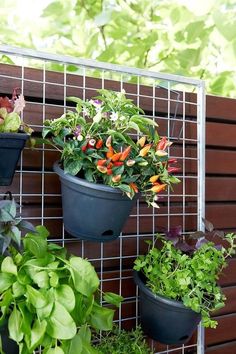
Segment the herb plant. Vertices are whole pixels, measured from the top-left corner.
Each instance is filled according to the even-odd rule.
[[[121,330],[116,328],[110,333],[108,333],[102,337],[101,342],[95,348],[99,350],[99,354],[128,354],[126,353],[133,354],[153,354],[153,352],[148,346],[144,338],[141,328],[137,327],[131,331]]]
[[[52,144],[60,151],[65,173],[80,176],[91,182],[102,183],[121,190],[132,199],[136,193],[143,193],[147,202],[156,207],[157,194],[173,184],[180,181],[172,174],[180,170],[175,165],[177,160],[168,158],[168,148],[171,144],[166,137],[160,137],[157,131],[157,125],[154,120],[144,116],[144,112],[134,104],[131,100],[126,98],[125,93],[105,90],[98,90],[98,96],[88,101],[84,101],[78,98],[72,97],[67,99],[76,102],[76,111],[68,111],[59,118],[50,121],[46,120],[43,135],[44,139],[50,133],[52,139],[44,141]],[[130,134],[139,135],[139,139],[135,143]]]
[[[19,88],[15,88],[12,93],[12,97],[10,100],[7,96],[5,97],[0,96],[0,133],[6,133],[17,132],[22,128],[27,134],[31,134],[33,130],[21,120],[20,115],[20,114],[23,110],[25,106],[25,102],[23,94],[19,94]]]
[[[147,254],[139,256],[135,261],[134,269],[143,272],[146,278],[146,284],[151,290],[155,294],[161,295],[182,302],[185,306],[190,308],[194,311],[201,313],[204,326],[215,328],[218,322],[211,319],[210,314],[224,306],[225,296],[217,282],[222,271],[227,265],[226,259],[235,253],[235,246],[234,242],[236,235],[232,233],[224,235],[218,232],[214,232],[212,224],[205,222],[209,232],[196,232],[191,235],[187,236],[182,235],[180,227],[171,230],[165,236],[158,234],[156,240],[161,240],[161,247],[159,248],[149,242],[149,250]],[[228,248],[217,245],[211,240],[216,236],[220,236],[228,244]]]
[[[17,342],[19,346],[19,354],[30,354],[41,345],[42,350],[44,354],[70,354],[81,353],[94,354],[98,353],[91,345],[91,332],[101,330],[111,330],[114,310],[100,305],[99,280],[94,268],[87,260],[74,256],[67,256],[65,249],[55,244],[47,242],[48,232],[44,226],[37,226],[35,233],[27,233],[23,241],[23,249],[20,253],[12,246],[10,256],[2,256],[0,272],[0,294],[1,308],[0,325],[7,319],[10,338]],[[118,295],[106,292],[103,296],[106,302],[118,306],[122,298]]]

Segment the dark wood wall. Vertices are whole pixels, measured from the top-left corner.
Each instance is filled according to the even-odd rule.
[[[236,100],[218,97],[207,96],[206,147],[206,218],[212,222],[216,228],[228,231],[236,231],[236,106]],[[48,146],[44,152],[40,146],[35,150],[28,148],[24,149],[22,164],[15,176],[12,186],[0,188],[2,194],[9,189],[15,194],[17,201],[21,199],[23,207],[22,216],[31,219],[35,224],[40,223],[43,216],[43,222],[50,229],[52,239],[59,242],[62,234],[62,218],[60,192],[60,185],[58,179],[52,172],[52,165],[59,155]],[[145,250],[144,237],[140,241],[138,247],[136,238],[137,226],[136,210],[134,209],[124,229],[125,238],[110,243],[104,244],[102,248],[88,242],[85,247],[81,242],[76,242],[69,235],[65,234],[65,242],[68,249],[74,253],[91,259],[99,272],[103,267],[103,290],[120,292],[120,276],[122,276],[122,294],[127,300],[122,307],[122,318],[126,319],[124,326],[128,328],[134,326],[136,306],[134,300],[136,292],[132,278],[132,265],[137,253]],[[25,68],[24,73],[24,94],[28,102],[24,112],[24,120],[35,128],[35,136],[39,135],[43,124],[43,118],[54,118],[60,116],[63,112],[64,87],[56,84],[63,84],[63,74],[47,71],[44,78],[42,70]],[[206,330],[206,352],[214,354],[222,353],[227,354],[236,354],[236,259],[232,259],[220,280],[228,299],[225,307],[216,315],[219,324],[216,330]],[[16,66],[0,65],[0,93],[9,95],[13,87],[22,87],[22,69]],[[158,229],[153,230],[153,215],[149,216],[146,206],[141,203],[140,210],[142,217],[142,222],[139,226],[139,232],[143,234],[153,232],[165,227],[168,219],[164,216],[159,218]],[[82,78],[72,75],[67,75],[67,96],[75,95],[82,97],[83,90],[78,88],[80,81],[82,87]],[[140,92],[144,95],[140,99],[140,106],[147,112],[151,112],[153,103],[148,93],[152,89],[141,85]],[[90,88],[86,90],[86,98],[94,95],[94,89],[102,87],[100,79],[86,78],[86,86]],[[166,100],[158,100],[157,115],[165,116],[167,109]],[[186,105],[186,116],[193,120],[196,115],[196,107],[192,105]],[[196,129],[190,124],[186,124],[186,130],[191,138],[196,139]],[[192,230],[196,227],[196,218],[190,216],[187,221],[187,229]],[[188,156],[196,156],[196,148],[194,143],[186,146]],[[119,83],[109,80],[104,87],[119,90]],[[196,165],[188,160],[186,167],[188,172],[195,173]],[[186,205],[186,211],[191,212],[196,212],[196,201]],[[190,194],[197,190],[194,180],[187,188],[186,192]],[[192,94],[186,94],[185,101],[196,102],[196,96]],[[124,84],[125,91],[132,94],[135,86]],[[177,197],[173,205],[173,210],[177,212],[181,208]],[[173,150],[175,155],[181,155],[181,148],[177,143]],[[160,126],[160,134],[166,130],[166,122],[164,119]],[[173,219],[173,224],[181,224],[182,218],[177,216]],[[163,201],[162,210],[163,215],[168,210]],[[164,346],[157,344],[157,350],[165,350]],[[160,89],[157,96],[162,97],[164,93]],[[178,115],[182,114],[181,104],[178,110]],[[179,193],[182,187],[177,187],[175,193]],[[178,128],[178,121],[175,128]]]

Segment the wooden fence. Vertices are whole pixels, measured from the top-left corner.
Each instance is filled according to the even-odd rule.
[[[207,96],[206,149],[206,218],[214,224],[215,228],[227,231],[236,231],[236,100],[218,97]],[[39,149],[35,151],[28,148],[24,150],[21,169],[24,173],[16,173],[12,186],[0,188],[0,194],[10,189],[16,195],[16,199],[20,198],[20,189],[23,194],[21,200],[23,207],[22,213],[23,217],[30,218],[36,225],[41,217],[43,203],[45,219],[44,223],[49,229],[53,239],[57,241],[57,235],[61,234],[62,230],[60,187],[58,179],[51,171],[53,162],[58,158],[58,153],[49,148],[45,151]],[[63,83],[63,74],[46,71],[46,80],[49,84],[45,87],[42,82],[42,70],[24,68],[24,95],[28,103],[24,112],[24,122],[34,125],[35,135],[40,134],[43,123],[42,117],[53,118],[60,116],[64,111],[63,86],[57,86],[56,83]],[[137,226],[136,218],[131,216],[125,226],[124,233],[132,236],[123,239],[122,243],[124,258],[122,262],[122,273],[121,275],[120,245],[119,240],[104,245],[102,253],[105,260],[102,265],[103,269],[103,290],[119,292],[119,278],[122,274],[122,295],[130,299],[136,295],[135,285],[131,279],[132,266],[135,257],[136,247],[134,237]],[[214,330],[206,330],[206,353],[219,354],[232,354],[236,352],[236,259],[232,259],[220,280],[227,298],[226,307],[217,313],[218,327]],[[10,95],[13,87],[21,87],[22,79],[22,71],[20,67],[8,65],[0,65],[0,94]],[[74,253],[92,259],[99,272],[101,266],[101,249],[92,243],[88,243],[85,249],[80,241],[76,243],[65,233],[65,240],[67,248]],[[156,230],[152,230],[152,217],[148,214],[146,206],[141,203],[140,206],[143,216],[139,231],[145,233],[152,231],[158,231],[166,226],[166,217],[161,217]],[[70,86],[67,90],[67,96],[75,95],[82,97],[82,91],[73,88],[74,80],[78,86],[78,76],[70,75],[66,76]],[[87,85],[91,90],[87,90],[86,97],[95,95],[93,89],[102,87],[99,79],[87,78]],[[135,302],[127,301],[122,310],[127,318],[133,318],[135,311]],[[147,112],[152,111],[152,102],[146,97],[140,99],[139,105]],[[159,115],[164,115],[168,111],[165,100],[159,102],[157,110]],[[196,145],[189,143],[186,147],[186,153],[190,156],[196,156]],[[187,117],[193,118],[197,115],[194,105],[190,105],[185,113]],[[188,217],[187,230],[193,230],[197,227],[195,218]],[[185,209],[190,212],[196,210],[196,201],[189,200]],[[188,161],[186,165],[187,170],[190,174],[196,170],[195,162]],[[188,186],[186,193],[190,194],[196,192],[196,182],[192,181]],[[106,82],[106,88],[119,90],[118,84],[112,80]],[[196,130],[190,125],[186,124],[189,136],[196,139]],[[196,102],[195,94],[188,93],[185,101]],[[130,83],[123,86],[126,91],[132,93],[133,87]],[[134,325],[134,319],[125,322],[125,327],[129,328]],[[180,207],[177,197],[172,209],[178,211]],[[141,86],[141,93],[148,93],[149,87]],[[141,251],[145,251],[145,245],[142,239],[139,246]],[[179,154],[178,142],[173,149],[175,155]],[[181,223],[181,219],[177,215],[174,221],[176,225]],[[162,211],[164,215],[168,211],[163,201]],[[160,133],[166,129],[164,121],[160,127]],[[164,350],[165,346],[157,345],[158,350]],[[181,187],[175,189],[176,194],[180,193]],[[180,105],[178,109],[178,115],[182,114]],[[27,82],[27,78],[34,81]],[[160,89],[159,96],[163,95]],[[42,168],[45,173],[41,174]]]

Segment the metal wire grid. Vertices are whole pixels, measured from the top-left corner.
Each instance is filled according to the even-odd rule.
[[[204,127],[204,116],[205,108],[204,85],[202,81],[173,75],[169,75],[104,63],[43,53],[30,50],[0,46],[0,52],[10,56],[20,69],[20,75],[10,74],[1,69],[0,80],[6,79],[10,81],[20,80],[22,92],[29,94],[29,85],[37,85],[42,86],[42,96],[40,101],[28,99],[27,105],[42,107],[42,119],[39,124],[35,123],[31,126],[37,130],[41,129],[46,118],[57,118],[46,116],[49,109],[58,109],[63,113],[67,108],[66,98],[71,90],[78,91],[84,100],[92,91],[96,96],[96,88],[91,83],[90,77],[99,78],[99,88],[107,88],[112,81],[117,91],[128,88],[127,93],[141,108],[145,98],[149,103],[148,116],[162,123],[166,127],[161,135],[166,135],[180,146],[180,153],[175,156],[181,161],[182,167],[181,177],[183,189],[174,194],[169,190],[163,197],[165,207],[157,212],[153,209],[145,210],[139,200],[130,218],[135,220],[136,226],[132,233],[125,232],[111,245],[101,243],[95,250],[90,243],[79,241],[67,235],[64,230],[61,215],[47,215],[47,198],[60,198],[60,193],[49,193],[47,178],[54,173],[45,165],[47,154],[53,151],[43,146],[36,149],[41,155],[41,164],[40,168],[25,169],[24,160],[28,150],[22,155],[17,173],[17,183],[13,194],[19,201],[20,205],[24,205],[24,200],[28,198],[40,198],[40,214],[32,215],[26,217],[37,223],[47,224],[49,222],[60,223],[62,230],[51,239],[67,246],[95,264],[99,272],[101,281],[101,290],[111,287],[115,291],[124,296],[124,303],[118,311],[116,321],[120,328],[130,323],[138,324],[138,291],[127,293],[126,286],[132,282],[132,276],[130,272],[131,264],[140,252],[145,239],[153,239],[158,223],[164,219],[166,229],[174,225],[175,219],[181,220],[183,231],[188,233],[187,220],[192,217],[197,228],[201,229],[201,219],[204,215],[204,148],[205,144]],[[181,346],[177,348],[158,346],[156,354],[179,353],[184,354],[196,352],[200,354],[204,353],[204,332],[199,325],[197,343]],[[40,192],[25,192],[24,183],[27,178],[27,174],[31,176],[40,175]],[[62,102],[48,100],[47,91],[50,86],[64,90]],[[48,79],[48,70],[53,71],[54,64],[60,64],[62,71],[60,75],[63,79],[58,83]],[[26,75],[26,70],[30,67],[36,67],[43,73],[39,80]],[[83,79],[76,83],[71,84],[71,74],[68,70],[69,65],[77,66],[78,71],[72,75]],[[196,155],[188,156],[188,147],[192,144],[197,146]],[[196,91],[196,101],[188,100],[188,92]],[[143,230],[144,219],[148,219],[150,230]],[[187,114],[189,107],[196,112],[196,118]],[[159,103],[165,106],[165,114],[159,112],[158,107]],[[188,163],[194,165],[195,172],[188,173]],[[1,197],[5,193],[6,189],[1,187],[0,192]],[[143,87],[149,87],[149,93],[144,92]],[[130,82],[135,82],[132,86],[132,91],[129,90]],[[172,204],[177,205],[177,209],[172,210]],[[188,132],[192,130],[197,131],[193,135]],[[178,94],[181,87],[182,97]],[[156,95],[161,90],[161,96]],[[21,211],[24,216],[24,207]],[[75,251],[78,246],[80,251]],[[115,264],[113,269],[110,264]]]

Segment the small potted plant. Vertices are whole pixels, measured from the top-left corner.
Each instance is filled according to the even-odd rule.
[[[32,131],[20,118],[20,114],[23,110],[25,106],[25,101],[23,95],[18,93],[20,89],[16,88],[13,91],[12,98],[4,97],[0,96],[0,157],[1,155],[0,164],[0,185],[11,185],[16,166],[20,156],[20,154],[25,145],[25,143]]]
[[[217,283],[220,274],[227,265],[226,259],[235,253],[235,246],[234,242],[236,235],[232,233],[224,235],[220,232],[214,231],[211,223],[205,222],[208,231],[206,233],[202,232],[196,232],[190,235],[183,235],[180,226],[171,230],[165,236],[161,235],[157,235],[157,241],[160,243],[158,248],[150,243],[148,254],[139,256],[135,261],[134,271],[134,279],[140,290],[140,311],[142,328],[150,337],[163,343],[170,344],[182,344],[189,340],[198,323],[202,320],[203,326],[215,328],[218,323],[210,318],[212,312],[224,306],[225,297],[220,287]],[[213,237],[223,237],[223,245],[217,245],[213,241]]]
[[[180,182],[172,173],[179,171],[175,165],[177,159],[169,159],[167,150],[171,144],[166,137],[160,137],[157,131],[157,125],[154,120],[144,116],[144,112],[134,104],[131,100],[126,98],[125,93],[105,90],[98,90],[98,96],[88,101],[73,97],[68,99],[76,103],[76,110],[67,112],[59,118],[52,120],[46,120],[43,135],[44,139],[50,133],[51,139],[44,141],[52,144],[61,154],[61,161],[54,164],[54,170],[60,177],[62,185],[62,198],[65,229],[74,236],[81,238],[102,241],[112,240],[119,236],[121,230],[130,212],[136,196],[142,194],[149,205],[156,207],[157,194],[173,184]],[[132,134],[139,137],[136,141],[131,138]]]
[[[10,354],[18,353],[31,354],[40,346],[45,354],[69,354],[78,352],[86,349],[86,353],[95,354],[98,352],[92,347],[91,337],[92,332],[103,330],[112,330],[114,309],[100,305],[99,280],[94,267],[87,260],[72,255],[68,256],[65,248],[55,244],[47,242],[48,230],[43,226],[38,226],[23,237],[23,245],[19,247],[19,238],[17,228],[23,221],[15,216],[15,201],[4,201],[0,204],[1,210],[0,219],[4,219],[4,225],[1,225],[2,237],[10,237],[13,242],[9,243],[0,259],[0,293],[1,301],[0,308],[1,312],[0,323],[7,324],[9,338],[17,343],[17,348],[11,349]],[[109,292],[103,294],[103,298],[108,304],[119,306],[122,297]],[[9,343],[4,343],[6,339],[6,331],[3,331],[3,349],[9,354]],[[9,232],[8,225],[14,222],[15,226]],[[26,229],[31,227],[27,224],[22,224]]]
[[[100,340],[98,339],[99,343],[94,347],[98,350],[99,354],[128,354],[126,353],[133,354],[153,354],[153,352],[148,346],[147,342],[146,342],[140,326],[139,326],[134,329],[130,331],[127,331],[123,329],[121,330],[116,327],[110,332],[105,333]]]

